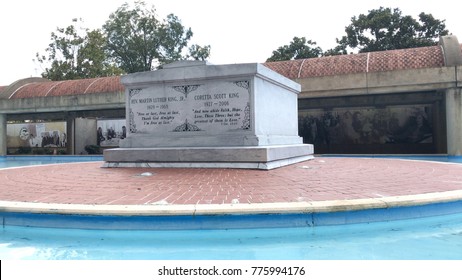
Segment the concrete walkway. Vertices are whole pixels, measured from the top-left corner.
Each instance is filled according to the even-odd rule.
[[[10,168],[0,170],[0,210],[14,212],[107,214],[130,215],[162,215],[215,213],[325,212],[389,207],[394,206],[420,205],[435,202],[445,202],[462,200],[462,164],[457,164],[389,159],[342,158],[323,157],[269,171],[234,169],[160,168],[149,169],[143,168],[101,168],[102,162],[58,164],[30,167]]]

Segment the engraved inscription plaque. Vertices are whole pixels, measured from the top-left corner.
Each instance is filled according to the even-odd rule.
[[[237,81],[212,81],[200,84],[195,84],[160,86],[156,85],[145,88],[135,88],[129,90],[128,104],[129,124],[130,133],[139,134],[199,131],[205,131],[209,134],[216,134],[227,132],[248,130],[250,126],[250,81],[245,80]]]

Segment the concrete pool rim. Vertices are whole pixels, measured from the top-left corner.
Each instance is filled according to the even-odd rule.
[[[398,220],[422,218],[434,216],[462,213],[462,191],[447,192],[395,197],[389,197],[378,199],[362,199],[342,201],[303,202],[293,203],[273,203],[249,205],[238,204],[224,205],[92,205],[57,204],[0,201],[0,214],[4,226],[46,227],[53,228],[104,229],[131,230],[182,230],[215,229],[271,228],[286,227],[307,227],[393,221]]]

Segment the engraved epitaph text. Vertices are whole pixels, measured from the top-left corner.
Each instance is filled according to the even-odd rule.
[[[216,134],[227,132],[246,130],[250,128],[250,81],[214,81],[201,84],[181,85],[157,85],[150,87],[133,89],[129,90],[129,98],[128,103],[130,132],[143,134],[152,133],[160,133],[204,131],[208,134]]]

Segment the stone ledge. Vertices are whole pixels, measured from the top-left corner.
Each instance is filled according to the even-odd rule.
[[[105,164],[102,167],[169,167],[192,168],[232,168],[261,169],[268,170],[308,160],[313,158],[313,145],[305,144],[297,145],[266,146],[250,147],[203,147],[155,148],[121,148],[105,150],[104,155]]]

